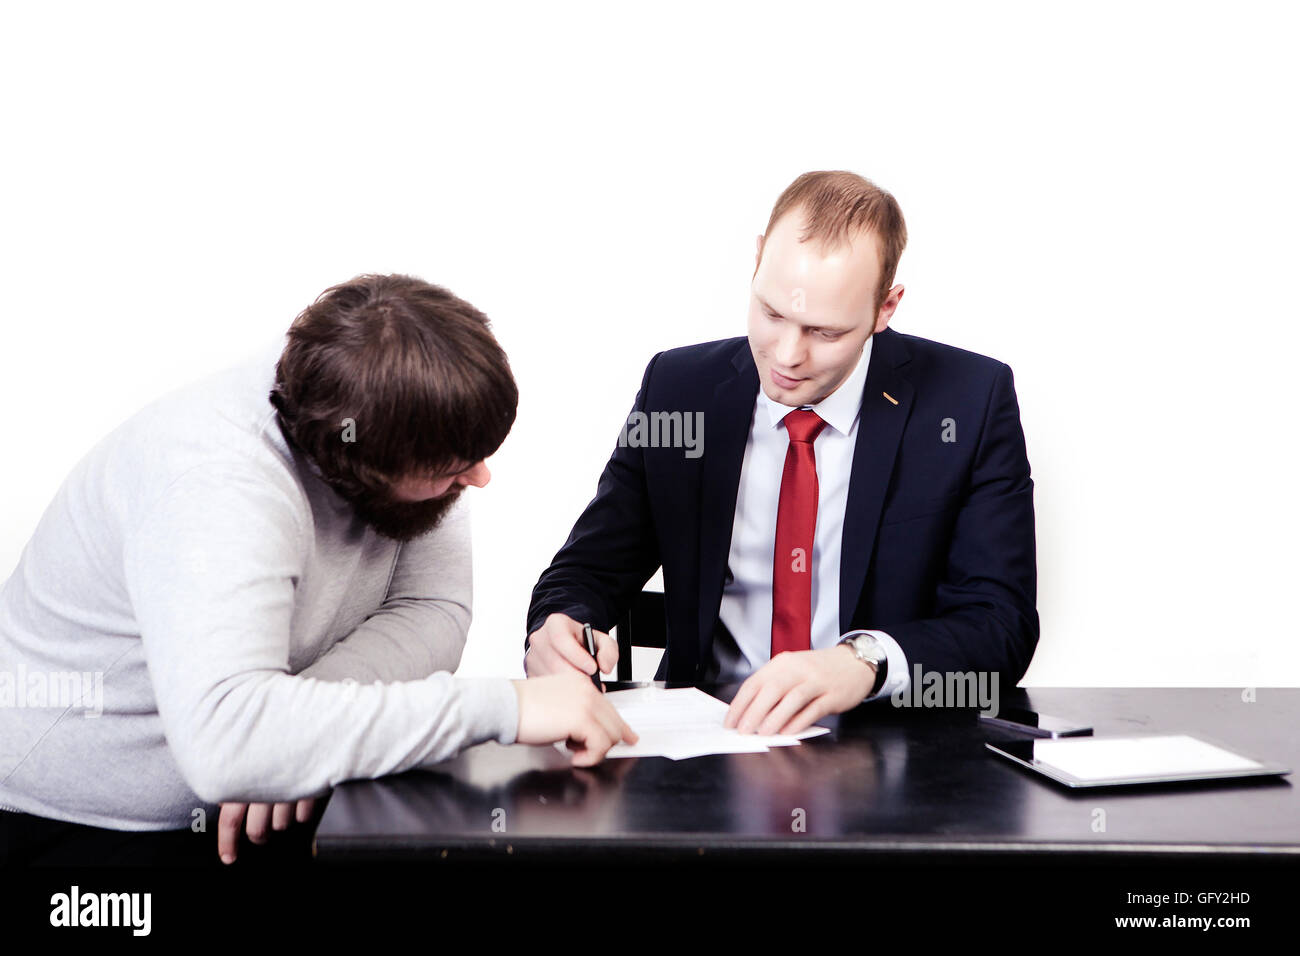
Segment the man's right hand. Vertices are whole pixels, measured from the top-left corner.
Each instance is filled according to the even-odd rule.
[[[621,741],[635,744],[639,738],[588,677],[571,670],[567,673],[514,681],[519,701],[519,720],[516,742],[523,744],[547,744],[565,740],[573,754],[572,765],[582,767],[599,763],[611,747]]]
[[[597,658],[594,662],[584,645],[583,625],[562,613],[551,613],[538,630],[529,635],[529,648],[524,660],[526,674],[531,677],[553,674],[577,672],[590,677],[598,666],[601,673],[613,673],[618,661],[618,649],[616,640],[604,632],[593,631],[597,649]]]

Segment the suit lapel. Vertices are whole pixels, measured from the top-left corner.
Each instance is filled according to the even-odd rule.
[[[862,400],[842,534],[840,573],[840,633],[850,630],[852,616],[857,606],[873,551],[885,494],[893,471],[899,445],[913,403],[913,388],[900,370],[911,358],[900,335],[889,328],[875,335]],[[898,403],[891,402],[885,393]]]
[[[713,632],[719,610],[730,543],[740,474],[758,392],[759,380],[747,340],[741,340],[733,359],[734,375],[716,385],[705,423],[706,440],[701,495],[700,575],[698,615],[700,663],[711,660]]]

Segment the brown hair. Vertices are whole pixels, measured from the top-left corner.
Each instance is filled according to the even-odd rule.
[[[816,238],[827,246],[834,247],[861,230],[872,232],[879,238],[881,274],[874,307],[878,310],[893,284],[896,269],[907,240],[906,226],[900,207],[892,195],[861,176],[847,171],[815,171],[802,174],[784,190],[774,205],[764,236],[765,242],[773,227],[784,214],[794,209],[803,209],[807,223],[799,238],[800,243]]]
[[[278,364],[270,401],[276,407],[282,432],[316,464],[325,480],[346,497],[386,490],[391,481],[409,477],[427,477],[474,464],[498,450],[513,424],[517,409],[518,391],[504,352],[490,332],[487,317],[443,288],[406,275],[362,275],[326,290],[294,320]],[[353,422],[349,440],[346,420]]]

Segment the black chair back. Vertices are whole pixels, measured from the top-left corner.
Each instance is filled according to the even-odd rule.
[[[619,650],[619,656],[616,673],[617,681],[632,681],[632,647],[666,648],[666,627],[664,597],[661,592],[642,591],[636,595],[628,612],[617,622],[615,634]]]

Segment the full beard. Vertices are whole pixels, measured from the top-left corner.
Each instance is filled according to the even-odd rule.
[[[367,495],[348,499],[356,515],[378,534],[399,542],[406,542],[423,535],[435,529],[458,498],[463,489],[458,487],[439,497],[423,501],[408,502],[394,501],[390,498]]]

